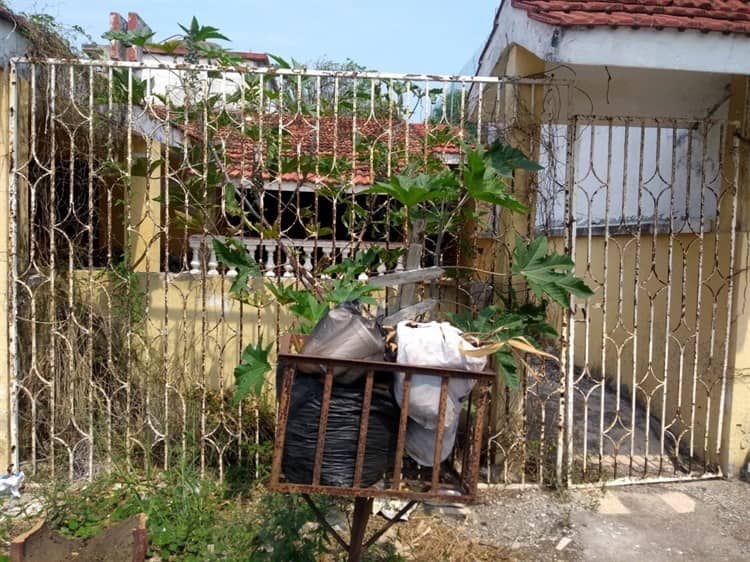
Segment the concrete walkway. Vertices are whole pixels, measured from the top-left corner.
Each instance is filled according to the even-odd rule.
[[[648,560],[654,562],[681,560],[737,561],[750,559],[750,503],[736,504],[733,498],[725,497],[734,487],[727,488],[725,482],[708,482],[698,485],[660,486],[642,491],[637,487],[606,491],[596,512],[577,511],[571,518],[576,532],[573,541],[577,543],[582,560],[602,560],[627,562]],[[735,510],[729,525],[726,510]],[[750,502],[750,496],[745,493],[745,500]],[[724,505],[729,500],[732,505]]]
[[[537,489],[513,490],[494,488],[484,490],[478,503],[468,508],[462,527],[468,537],[479,539],[481,543],[505,547],[506,560],[539,560],[628,562],[633,561],[750,561],[750,484],[742,481],[706,480],[695,482],[629,486],[620,488],[577,490],[561,494]]]

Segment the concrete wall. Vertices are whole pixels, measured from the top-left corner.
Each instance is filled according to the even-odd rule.
[[[243,306],[228,295],[229,283],[221,278],[199,279],[188,274],[175,278],[161,274],[140,274],[140,278],[147,296],[148,305],[147,336],[151,348],[159,350],[165,349],[170,370],[174,376],[193,383],[202,382],[213,388],[234,386],[233,372],[240,360],[242,350],[247,345],[258,341],[258,336],[262,334],[264,342],[273,343],[278,329],[279,333],[289,333],[294,317],[273,303],[260,309]],[[262,290],[262,279],[255,279],[258,290]]]
[[[3,39],[0,42],[0,67],[7,67],[11,58],[25,55],[29,42],[17,32],[17,28],[14,24],[3,19],[0,19],[0,37]]]
[[[165,96],[173,103],[178,105],[185,102],[185,96],[187,76],[184,72],[175,72],[166,68],[144,68],[137,73],[140,80],[146,80],[149,84],[149,92],[154,96],[158,95]],[[244,84],[244,75],[237,72],[227,72],[219,76],[210,77],[206,71],[199,71],[189,76],[198,96],[209,95],[229,95],[238,92]],[[144,55],[144,65],[157,65],[161,64],[170,65],[181,62],[177,57],[157,54]],[[199,60],[199,64],[208,64],[209,60],[204,58]],[[155,96],[152,103],[161,103]],[[247,62],[246,66],[250,67],[257,66]]]
[[[547,72],[574,82],[570,101],[563,95],[559,115],[553,116],[558,122],[543,126],[540,160],[546,171],[540,176],[539,188],[546,206],[538,209],[538,225],[558,227],[564,223],[564,191],[567,153],[565,108],[569,101],[569,114],[577,116],[575,142],[576,217],[579,225],[604,224],[606,215],[610,224],[635,223],[639,214],[642,222],[668,220],[670,215],[688,222],[678,228],[684,231],[697,231],[701,214],[709,230],[718,208],[715,194],[721,191],[719,172],[725,130],[720,122],[727,119],[731,75],[612,67],[573,66],[559,67],[547,62]]]

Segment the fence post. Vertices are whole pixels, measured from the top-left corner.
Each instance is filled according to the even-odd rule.
[[[162,155],[161,144],[153,139],[146,139],[136,138],[134,142],[134,156],[142,158],[143,170],[139,164],[138,174],[133,174],[129,202],[131,213],[131,222],[126,226],[129,242],[129,250],[132,263],[136,272],[160,272],[161,246],[160,236],[162,220],[161,215],[161,205],[156,199],[162,195],[161,188],[161,165],[159,161]],[[152,172],[151,167],[156,167]]]
[[[10,281],[9,254],[10,228],[10,175],[11,171],[10,136],[10,94],[9,73],[7,69],[0,67],[0,304],[0,373],[0,466],[4,469],[11,457],[11,440],[10,431],[11,409],[11,363],[9,343],[10,333]]]
[[[732,82],[729,112],[729,123],[724,149],[725,159],[722,193],[737,193],[730,200],[736,200],[736,239],[734,249],[732,300],[728,303],[731,308],[727,312],[729,333],[727,359],[723,375],[721,401],[724,406],[724,416],[719,421],[719,432],[718,439],[721,468],[724,474],[729,477],[738,476],[743,468],[747,470],[750,459],[750,307],[747,301],[750,282],[750,187],[750,87],[750,78],[737,76]],[[725,195],[720,212],[724,215],[729,202]],[[727,208],[725,217],[732,210]],[[719,225],[723,232],[725,225]]]
[[[510,82],[504,84],[500,99],[503,125],[506,129],[505,142],[522,151],[533,161],[539,157],[540,127],[543,103],[543,85]],[[502,281],[510,291],[512,286],[510,273],[516,233],[526,238],[533,236],[536,222],[536,197],[532,173],[528,171],[519,169],[514,172],[512,188],[514,196],[530,209],[527,215],[518,215],[504,211],[500,213],[498,228],[499,242],[494,242],[492,250],[495,271],[505,276]],[[506,388],[504,384],[498,383],[492,400],[491,417],[491,431],[495,433],[510,430],[514,433],[523,432],[523,391]],[[514,45],[510,49],[504,74],[511,77],[541,76],[545,68],[545,62],[520,46]],[[523,473],[524,467],[522,462],[518,469]],[[507,459],[494,458],[496,463]],[[521,439],[525,444],[525,436],[521,435]],[[521,474],[521,479],[525,480],[525,475]]]

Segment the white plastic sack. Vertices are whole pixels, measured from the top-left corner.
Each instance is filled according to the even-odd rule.
[[[12,474],[7,474],[0,477],[0,493],[8,491],[13,498],[20,498],[20,489],[25,479],[23,471]]]
[[[462,331],[446,322],[441,323],[435,322],[416,324],[409,322],[402,322],[397,325],[398,363],[475,371],[481,371],[486,367],[487,357],[471,357],[461,353],[461,349],[474,347],[462,338]],[[417,374],[412,376],[412,381],[409,400],[409,417],[425,428],[434,430],[437,426],[440,399],[441,377]],[[474,380],[453,378],[449,381],[445,424],[446,428],[457,424],[462,402],[469,394],[474,384]],[[404,373],[397,373],[394,378],[394,393],[399,406],[403,406],[403,385],[405,377]]]
[[[433,466],[437,433],[435,429],[429,429],[425,428],[410,418],[408,422],[406,435],[405,446],[406,453],[414,460],[422,466],[430,467]],[[454,423],[446,426],[444,430],[440,455],[441,462],[447,459],[451,452],[454,446],[457,433],[458,423]]]

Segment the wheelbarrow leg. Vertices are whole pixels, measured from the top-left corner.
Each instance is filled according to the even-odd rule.
[[[357,497],[355,500],[349,551],[348,562],[361,562],[364,539],[367,525],[372,508],[373,502],[373,498],[365,498]]]

